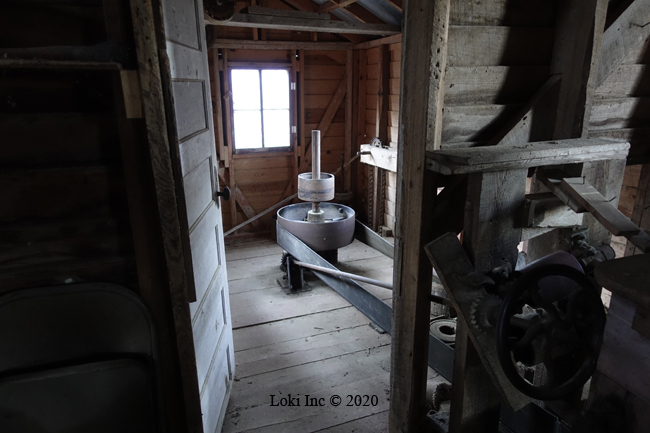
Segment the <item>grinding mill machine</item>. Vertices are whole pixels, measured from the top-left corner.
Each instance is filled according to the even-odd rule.
[[[355,226],[355,211],[349,207],[339,204],[326,202],[333,199],[335,195],[335,180],[334,175],[321,172],[321,135],[319,130],[313,130],[311,143],[312,151],[312,171],[298,175],[298,198],[306,202],[289,205],[280,209],[277,214],[278,224],[291,233],[315,251],[332,258],[330,261],[335,261],[337,249],[348,245],[353,241]]]

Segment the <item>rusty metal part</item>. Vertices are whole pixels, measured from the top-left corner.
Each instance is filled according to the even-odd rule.
[[[581,388],[595,371],[605,324],[605,312],[596,287],[582,271],[565,264],[545,264],[522,270],[522,274],[504,300],[497,325],[497,349],[499,360],[504,372],[513,385],[526,395],[539,400],[556,400],[567,396]],[[531,383],[520,374],[520,366],[528,367],[543,366],[545,370],[545,381],[539,385]],[[560,279],[566,280],[560,285]],[[516,317],[523,320],[515,321]]]

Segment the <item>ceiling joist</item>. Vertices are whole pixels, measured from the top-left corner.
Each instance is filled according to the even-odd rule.
[[[339,8],[344,8],[352,4],[357,2],[359,0],[342,0],[338,3],[330,0],[321,5],[318,10],[318,12],[323,13],[329,13]]]
[[[314,32],[344,33],[351,34],[374,35],[392,35],[401,33],[401,27],[385,24],[351,23],[340,21],[334,21],[318,19],[272,15],[262,15],[237,13],[228,21],[219,21],[205,15],[206,24],[231,27],[260,28],[282,30]]]

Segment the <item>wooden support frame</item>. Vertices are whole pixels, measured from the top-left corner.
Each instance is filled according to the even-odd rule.
[[[434,139],[441,136],[443,75],[445,69],[449,22],[450,0],[409,0],[404,11],[403,61],[401,69],[400,118],[397,199],[397,211],[400,216],[397,222],[395,249],[392,335],[391,358],[391,397],[389,413],[389,428],[391,432],[420,432],[426,415],[425,400],[428,346],[429,303],[432,275],[432,267],[424,252],[424,246],[428,243],[431,230],[428,223],[432,211],[431,203],[436,191],[433,176],[424,169],[425,152]]]

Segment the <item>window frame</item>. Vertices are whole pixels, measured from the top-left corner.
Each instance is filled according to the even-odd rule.
[[[297,84],[292,80],[294,76],[292,64],[288,63],[279,64],[275,63],[249,62],[228,62],[227,78],[229,81],[229,88],[232,89],[232,70],[258,70],[260,75],[260,108],[262,135],[262,148],[254,148],[238,149],[236,145],[236,138],[234,124],[234,108],[233,97],[230,97],[228,106],[229,110],[230,118],[233,119],[231,123],[232,151],[233,155],[240,155],[266,153],[293,153],[295,147],[298,127],[294,124],[296,105]],[[261,73],[262,70],[286,70],[288,74],[289,86],[289,127],[290,129],[289,134],[290,138],[288,146],[276,147],[264,147],[264,119],[263,96]]]

